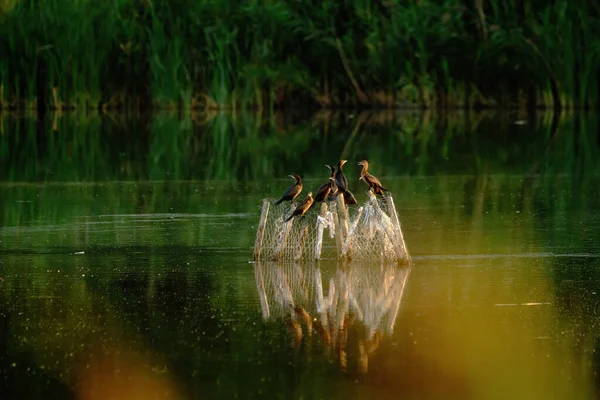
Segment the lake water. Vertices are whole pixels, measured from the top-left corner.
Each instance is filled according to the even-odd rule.
[[[245,398],[344,399],[350,398],[487,399],[595,399],[600,391],[598,347],[600,335],[600,167],[597,118],[566,118],[557,122],[544,115],[528,120],[515,116],[461,116],[451,119],[414,114],[381,118],[339,117],[323,120],[288,119],[260,121],[247,117],[216,116],[208,122],[170,116],[135,119],[66,116],[40,121],[24,117],[0,118],[1,193],[0,216],[0,398],[117,399]],[[392,192],[412,261],[411,267],[363,262],[344,265],[330,258],[315,263],[279,264],[251,261],[262,198],[279,196],[292,182],[286,175],[297,172],[305,176],[305,194],[328,179],[324,164],[343,158],[350,160],[343,168],[360,203],[367,198],[357,162],[367,157],[373,171]],[[337,315],[333,331],[324,330],[316,298],[345,286],[351,288],[349,313]],[[305,311],[289,313],[281,299],[282,281],[289,287],[295,304]]]

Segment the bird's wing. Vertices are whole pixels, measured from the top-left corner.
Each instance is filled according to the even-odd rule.
[[[297,193],[299,187],[297,185],[293,185],[284,193],[283,197],[289,196],[294,194]]]
[[[342,190],[346,190],[348,186],[348,182],[347,179],[343,173],[339,173],[341,172],[339,170],[337,174],[336,172],[335,180],[338,185],[342,187]]]
[[[327,183],[328,184],[323,184],[318,187],[320,188],[318,188],[316,193],[320,193],[321,191],[325,190],[326,187],[330,185]]]
[[[373,184],[375,184],[379,186],[382,186],[381,182],[376,177],[372,175],[371,174],[370,178]]]

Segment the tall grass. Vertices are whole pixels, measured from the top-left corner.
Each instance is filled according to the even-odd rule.
[[[358,107],[525,107],[586,108],[598,106],[600,37],[599,11],[593,2],[513,1],[422,0],[417,2],[364,0],[311,2],[304,0],[290,2],[214,0],[176,0],[168,2],[127,0],[59,2],[55,0],[17,0],[0,13],[0,51],[7,56],[0,58],[0,102],[2,107],[97,108],[250,108],[265,110],[286,106]]]

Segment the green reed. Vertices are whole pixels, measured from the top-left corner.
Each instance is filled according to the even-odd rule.
[[[482,3],[459,0],[405,2],[397,0],[382,3],[369,0],[313,3],[306,0],[291,2],[248,2],[241,5],[230,0],[180,0],[169,2],[140,2],[129,0],[60,2],[53,0],[20,0],[0,16],[0,50],[12,56],[0,59],[0,100],[3,108],[34,107],[41,104],[51,108],[144,108],[152,105],[159,108],[251,108],[266,111],[280,106],[317,105],[326,107],[355,106],[401,107],[554,106],[569,108],[597,106],[600,34],[595,8],[592,2],[518,2],[494,0]]]

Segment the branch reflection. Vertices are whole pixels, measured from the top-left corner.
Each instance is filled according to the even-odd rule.
[[[256,262],[254,268],[257,288],[264,320],[280,320],[288,329],[292,338],[291,345],[295,348],[299,348],[303,342],[303,337],[317,334],[328,356],[335,359],[342,371],[355,370],[361,373],[367,373],[369,358],[378,348],[383,339],[392,335],[406,285],[412,266],[399,266],[395,264],[383,264],[377,265],[361,263],[346,264],[338,263],[335,270],[321,269],[319,264],[281,263]]]

